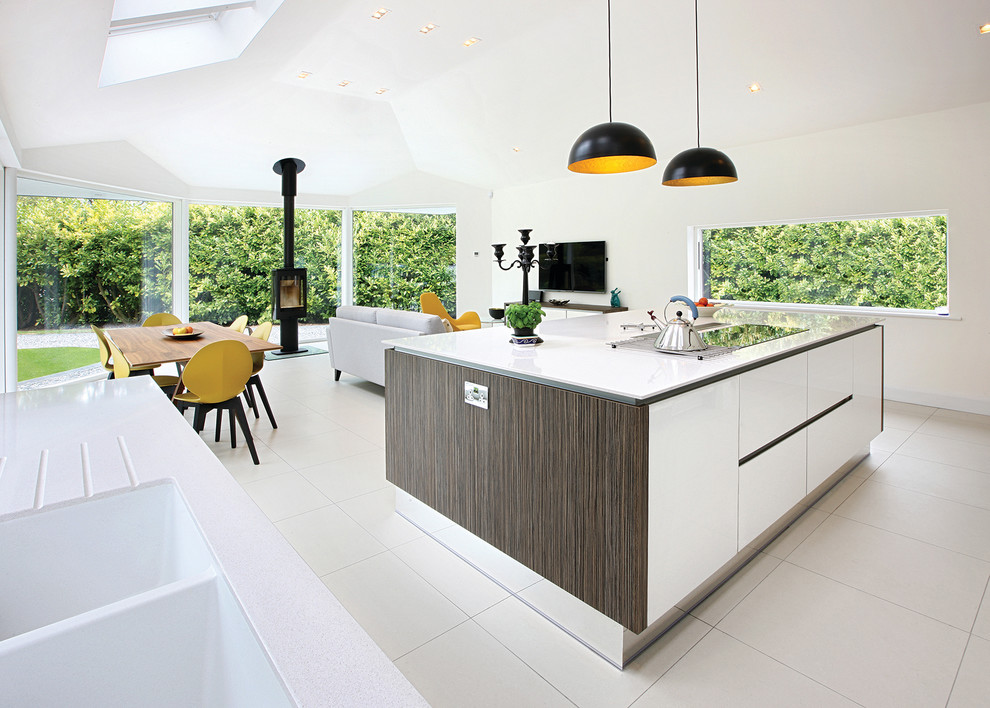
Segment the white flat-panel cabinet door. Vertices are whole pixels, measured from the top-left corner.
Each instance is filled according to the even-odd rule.
[[[796,504],[803,499],[806,493],[806,429],[803,429],[739,467],[739,527],[738,550],[742,549],[775,522]]]
[[[851,400],[808,426],[807,485],[807,493],[810,493],[868,444],[869,438],[865,439],[853,405]]]
[[[808,402],[807,417],[810,418],[842,400],[853,393],[854,345],[855,337],[851,337],[808,351]]]
[[[882,431],[883,365],[883,327],[881,326],[852,338],[855,349],[853,388],[853,409],[857,419],[857,427],[864,446]]]
[[[738,379],[731,378],[649,405],[649,514],[648,537],[648,621],[654,621],[697,587],[736,554],[737,518]]]
[[[744,373],[740,375],[740,412],[739,455],[740,459],[799,425],[807,421],[808,382],[807,353],[802,353]]]

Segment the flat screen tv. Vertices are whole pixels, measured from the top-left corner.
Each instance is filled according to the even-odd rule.
[[[539,269],[539,289],[544,290],[605,293],[606,289],[606,256],[605,241],[557,243],[555,257],[552,262],[547,256],[546,244],[539,245],[539,259],[541,265],[551,264],[549,270]]]

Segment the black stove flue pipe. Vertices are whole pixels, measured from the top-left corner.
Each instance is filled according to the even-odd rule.
[[[283,197],[284,227],[284,248],[283,269],[295,269],[294,258],[294,203],[297,192],[297,174],[304,170],[306,164],[299,158],[284,158],[274,164],[273,171],[282,177],[281,193]],[[282,347],[279,353],[285,354],[298,352],[298,317],[283,314],[280,318],[280,338]]]

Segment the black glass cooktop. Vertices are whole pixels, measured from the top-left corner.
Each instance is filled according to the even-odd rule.
[[[727,327],[699,332],[706,345],[738,348],[762,343],[805,331],[807,328],[788,327],[758,324],[739,324]]]

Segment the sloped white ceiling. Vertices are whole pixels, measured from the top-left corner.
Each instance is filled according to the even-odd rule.
[[[60,146],[126,142],[190,188],[271,190],[273,162],[289,155],[306,160],[305,191],[348,196],[417,170],[487,189],[542,181],[566,175],[566,154],[579,132],[608,118],[605,0],[464,0],[286,1],[238,59],[105,88],[97,86],[113,1],[11,0],[0,4],[0,101],[7,109],[6,130],[25,157],[44,154],[49,167]],[[990,7],[983,0],[834,0],[828,3],[802,3],[791,0],[700,0],[701,143],[724,148],[990,100],[990,36],[978,36],[977,26],[990,20]],[[661,163],[695,142],[693,0],[612,1],[613,118],[637,124],[653,139]],[[369,17],[382,2],[393,10],[381,21]],[[416,30],[429,21],[439,28],[425,37]],[[460,44],[470,35],[483,40],[469,49]],[[758,80],[765,90],[753,95],[745,87]],[[302,69],[313,73],[304,81],[295,77]]]

